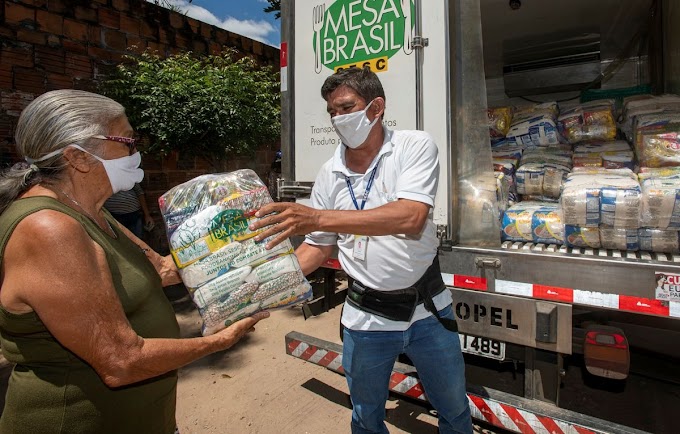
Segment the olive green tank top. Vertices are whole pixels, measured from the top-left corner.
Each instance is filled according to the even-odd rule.
[[[16,364],[10,377],[4,410],[0,419],[0,433],[172,433],[175,427],[176,371],[135,384],[115,389],[108,388],[93,369],[57,341],[34,312],[22,314],[10,313],[0,306],[0,345],[7,360]],[[94,241],[104,250],[115,288],[129,322],[138,335],[145,338],[179,338],[179,328],[171,305],[164,294],[159,275],[145,255],[118,227],[109,213],[105,213],[116,234],[115,239],[104,232],[89,218],[49,197],[32,197],[15,200],[0,217],[0,263],[2,262],[7,241],[18,223],[30,214],[43,209],[52,209],[69,215],[79,221]]]

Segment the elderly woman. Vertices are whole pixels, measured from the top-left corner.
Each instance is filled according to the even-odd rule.
[[[176,369],[213,352],[229,348],[269,313],[264,312],[240,321],[216,335],[181,340],[174,313],[161,287],[181,282],[172,258],[160,256],[111,217],[101,206],[113,193],[131,188],[143,178],[132,130],[121,105],[103,96],[78,90],[59,90],[43,94],[29,104],[20,116],[16,131],[16,148],[28,164],[7,170],[0,180],[0,341],[5,358],[16,364],[11,376],[0,424],[0,433],[41,432],[86,433],[172,433],[175,429]]]

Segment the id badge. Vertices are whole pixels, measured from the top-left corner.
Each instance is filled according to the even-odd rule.
[[[366,253],[367,245],[369,237],[361,235],[354,235],[354,243],[353,258],[363,261],[366,259]]]

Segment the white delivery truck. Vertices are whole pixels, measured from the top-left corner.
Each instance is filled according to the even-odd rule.
[[[655,94],[680,94],[680,2],[673,0],[290,0],[282,2],[281,84],[282,96],[282,177],[279,181],[279,197],[305,201],[318,171],[339,144],[319,92],[322,84],[336,69],[368,66],[379,75],[388,98],[384,124],[393,129],[420,129],[428,131],[438,144],[441,170],[434,217],[440,240],[440,259],[443,276],[454,295],[454,307],[466,356],[470,406],[474,417],[514,432],[678,432],[673,409],[679,405],[677,364],[680,358],[680,297],[659,294],[657,279],[676,289],[671,282],[680,282],[680,254],[600,248],[580,248],[537,242],[502,241],[496,180],[494,175],[487,114],[488,107],[555,101],[563,108],[589,92],[615,97],[619,89],[643,89]],[[287,353],[342,372],[340,346],[293,332],[287,336]],[[417,399],[427,399],[411,366],[396,364],[390,389]],[[661,386],[661,394],[631,382],[638,375]],[[323,302],[326,310],[343,298],[329,291]],[[624,404],[625,392],[634,393],[636,405]],[[328,268],[338,268],[337,261],[329,260]]]

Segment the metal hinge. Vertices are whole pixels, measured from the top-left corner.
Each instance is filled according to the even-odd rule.
[[[439,249],[443,251],[452,251],[452,241],[449,239],[447,239],[448,231],[448,225],[437,225],[437,237],[440,242]]]
[[[313,183],[309,182],[306,183],[293,181],[287,181],[279,178],[277,181],[278,192],[277,194],[278,198],[297,198],[306,197],[310,196],[312,189]]]
[[[425,38],[421,36],[413,36],[411,44],[412,48],[423,48],[429,46],[429,38]]]

